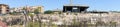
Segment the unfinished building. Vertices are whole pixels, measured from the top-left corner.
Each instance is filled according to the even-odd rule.
[[[63,8],[63,12],[86,12],[87,10],[88,7],[89,9],[89,6],[85,5],[64,5]]]

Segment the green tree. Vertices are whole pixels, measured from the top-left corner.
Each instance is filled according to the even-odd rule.
[[[34,15],[34,13],[28,13],[28,16],[30,16],[32,20],[32,23],[34,18],[33,19]]]
[[[9,13],[11,15],[15,15],[17,13],[14,11]]]
[[[35,14],[39,14],[40,12],[39,13],[40,9],[38,8],[34,10],[34,11]]]
[[[43,13],[48,14],[52,14],[54,12],[50,10],[48,10]]]
[[[39,25],[41,27],[41,18],[39,18],[40,11],[39,13],[40,9],[38,6],[38,8],[34,10],[34,12],[36,15],[38,19]]]

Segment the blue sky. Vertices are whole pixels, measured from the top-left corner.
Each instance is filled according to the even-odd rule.
[[[26,6],[27,5],[32,6],[43,5],[46,11],[47,10],[52,10],[58,8],[62,9],[63,5],[65,4],[69,4],[69,0],[0,0],[0,4],[7,4],[11,7],[15,7]],[[108,11],[120,11],[120,0],[73,0],[73,4],[85,4],[89,6],[90,8],[87,9],[89,10],[95,10]]]

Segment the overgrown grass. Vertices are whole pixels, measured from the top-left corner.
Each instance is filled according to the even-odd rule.
[[[34,22],[30,21],[32,22],[28,22],[26,27],[39,27],[40,23],[39,25],[39,22]]]

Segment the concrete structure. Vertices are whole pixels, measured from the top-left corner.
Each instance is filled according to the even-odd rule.
[[[64,5],[63,8],[63,12],[83,12],[87,10],[88,7],[89,9],[89,6],[85,5]]]
[[[35,9],[38,9],[40,13],[44,13],[44,6],[31,6],[34,12]]]
[[[7,14],[9,11],[9,6],[5,4],[0,4],[0,14]]]

